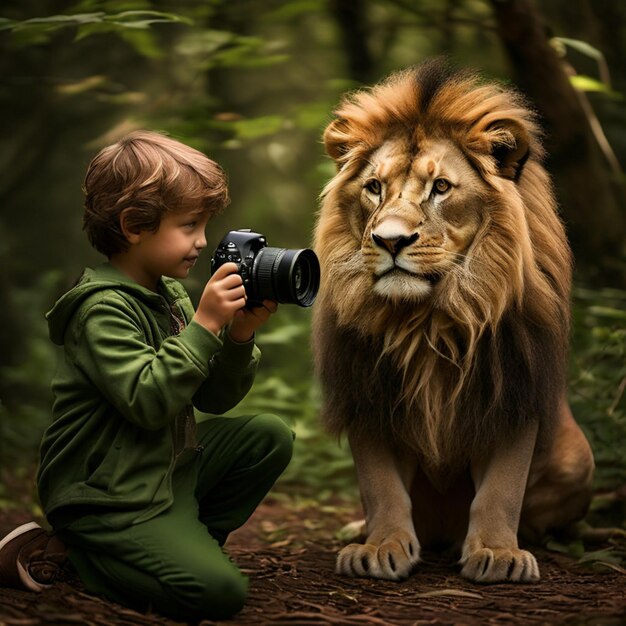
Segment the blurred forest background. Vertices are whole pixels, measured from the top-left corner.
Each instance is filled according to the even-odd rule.
[[[4,0],[0,9],[0,169],[0,507],[12,506],[11,484],[35,465],[40,434],[50,420],[50,383],[57,355],[48,339],[44,314],[86,266],[101,262],[82,233],[82,181],[88,161],[101,147],[135,128],[161,129],[205,152],[223,164],[231,182],[232,206],[209,226],[207,251],[186,284],[196,302],[209,273],[210,251],[228,229],[248,227],[266,234],[271,246],[289,247],[309,246],[320,192],[334,171],[319,138],[342,94],[437,54],[448,54],[456,65],[477,68],[486,75],[519,86],[537,106],[547,132],[548,168],[555,178],[563,215],[576,258],[570,396],[574,412],[593,443],[597,464],[598,511],[618,516],[611,523],[624,524],[623,496],[616,511],[615,497],[626,484],[626,260],[626,3],[616,0],[205,0],[19,0]],[[298,436],[294,460],[281,482],[292,493],[357,496],[349,451],[323,433],[318,423],[319,391],[312,375],[308,345],[310,311],[286,304],[257,338],[265,356],[256,385],[236,412],[270,410],[288,418]]]

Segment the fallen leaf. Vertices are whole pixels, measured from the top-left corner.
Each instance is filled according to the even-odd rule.
[[[481,599],[483,598],[482,594],[479,594],[458,589],[439,589],[430,591],[416,594],[412,597],[420,598],[444,596],[463,597]]]

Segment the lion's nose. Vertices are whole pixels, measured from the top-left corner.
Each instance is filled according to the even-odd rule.
[[[384,237],[372,232],[372,239],[377,246],[387,249],[392,255],[396,255],[401,249],[408,246],[416,241],[419,237],[418,232],[408,236],[400,236],[394,237],[390,236]]]

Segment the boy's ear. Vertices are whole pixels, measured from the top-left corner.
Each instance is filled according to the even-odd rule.
[[[125,209],[121,212],[119,217],[120,223],[120,228],[127,241],[131,244],[135,244],[139,242],[141,238],[141,231],[132,225],[130,218],[131,207]]]

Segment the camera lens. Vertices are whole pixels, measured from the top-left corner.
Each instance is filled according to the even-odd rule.
[[[320,279],[320,268],[318,258],[311,249],[303,249],[299,250],[265,247],[258,254],[254,262],[253,273],[255,281],[258,300],[269,299],[282,303],[294,303],[304,307],[312,306],[318,291]]]

